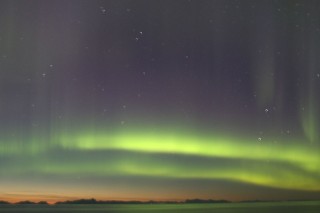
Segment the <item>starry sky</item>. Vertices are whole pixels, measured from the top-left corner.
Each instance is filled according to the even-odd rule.
[[[242,200],[258,199],[269,200],[298,199],[320,199],[320,2],[316,0],[303,1],[291,0],[174,0],[71,0],[67,1],[49,0],[12,1],[0,0],[0,200],[46,200],[50,202],[69,199],[82,198],[133,200],[179,200],[190,198]]]

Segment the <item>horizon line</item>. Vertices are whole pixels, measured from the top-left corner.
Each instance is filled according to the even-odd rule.
[[[26,200],[21,200],[16,202],[12,202],[4,200],[0,200],[0,205],[50,205],[73,204],[73,205],[80,204],[134,204],[208,204],[213,203],[211,204],[218,203],[235,203],[256,202],[282,202],[315,201],[320,201],[320,199],[304,199],[270,200],[261,200],[257,199],[247,200],[234,201],[223,199],[201,199],[197,198],[189,199],[185,199],[180,201],[174,200],[147,200],[143,201],[141,200],[97,200],[94,198],[85,199],[87,198],[80,198],[82,199],[68,200],[52,202],[49,202],[45,200],[38,201]]]

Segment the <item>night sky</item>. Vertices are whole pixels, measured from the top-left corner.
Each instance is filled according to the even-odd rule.
[[[320,199],[320,1],[272,0],[125,0],[11,1],[0,0],[0,200],[46,200],[50,202],[69,199],[84,198],[131,200],[179,200],[190,198],[242,200],[255,199],[275,200],[292,199]]]

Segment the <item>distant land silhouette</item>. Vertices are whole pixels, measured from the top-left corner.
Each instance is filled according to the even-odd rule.
[[[5,201],[0,201],[0,205],[5,204],[11,204],[9,202]]]
[[[57,205],[60,204],[159,204],[157,203],[171,204],[180,203],[178,204],[187,203],[185,204],[192,203],[228,203],[231,201],[223,200],[215,200],[209,199],[211,200],[193,199],[187,200],[179,202],[175,201],[152,201],[154,200],[146,201],[120,201],[114,200],[102,201],[98,201],[92,198],[93,199],[84,199],[69,201],[58,202],[56,203]]]
[[[26,200],[28,201],[21,201],[14,204],[19,204],[17,205],[21,204],[19,205],[23,204],[21,205],[28,204],[36,204],[43,205],[47,205],[49,204],[45,201],[41,201],[37,203],[30,201]]]
[[[36,205],[34,204],[41,205],[49,205],[46,201],[34,202],[27,200],[25,201],[21,201],[14,203],[10,203],[6,201],[0,201],[0,204],[9,204],[22,205],[26,205],[31,204]]]
[[[93,198],[89,199],[82,199],[74,200],[60,201],[53,204],[51,205],[59,205],[80,204],[208,204],[213,203],[211,204],[218,203],[242,203],[249,202],[247,203],[260,202],[273,202],[294,201],[317,201],[315,200],[284,200],[280,201],[274,200],[247,200],[235,202],[230,201],[226,200],[201,199],[189,199],[182,201],[155,201],[151,200],[147,201],[138,201],[132,200],[132,201],[110,200],[97,200]],[[17,203],[11,203],[7,201],[4,201],[0,200],[0,205],[50,205],[47,201],[33,202],[28,200],[16,202]]]
[[[148,201],[137,201],[133,200],[131,201],[111,200],[105,200],[107,201],[101,200],[97,200],[93,198],[91,199],[82,199],[74,200],[60,201],[53,204],[53,205],[74,204],[185,204],[206,203],[229,203],[232,201],[222,200],[217,200],[207,199],[209,200],[201,199],[188,199],[184,201],[156,201],[152,200]],[[12,203],[5,201],[0,201],[0,205],[31,205],[29,204],[36,205],[49,205],[46,201],[34,202],[26,200],[27,201],[22,201],[14,203]]]

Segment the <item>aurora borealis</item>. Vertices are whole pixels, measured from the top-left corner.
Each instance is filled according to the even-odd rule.
[[[320,1],[276,0],[205,0],[201,1],[191,0],[128,0],[10,1],[0,0],[0,200],[47,200],[51,202],[60,200],[84,198],[132,200],[180,200],[190,198],[244,200],[257,200],[320,199],[320,14]]]

